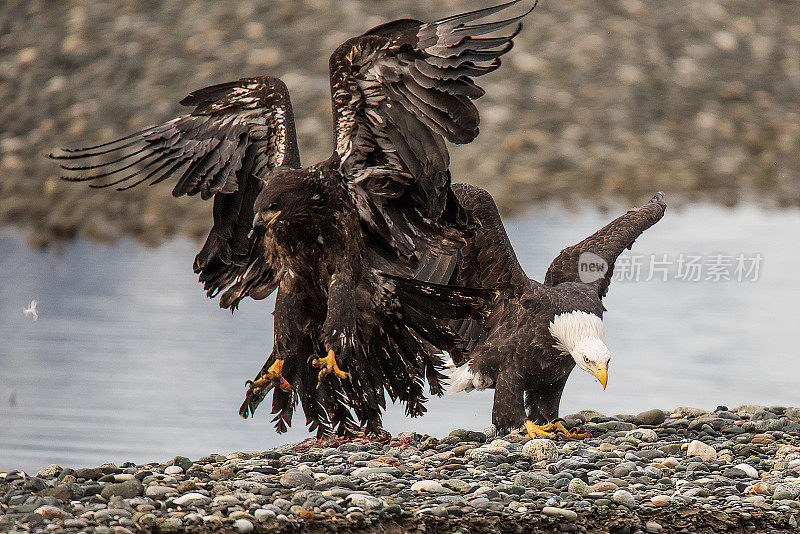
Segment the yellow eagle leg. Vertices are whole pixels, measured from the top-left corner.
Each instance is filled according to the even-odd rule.
[[[282,376],[283,359],[278,359],[268,368],[267,373],[256,380],[249,382],[250,389],[253,393],[257,393],[259,389],[267,385],[271,382],[276,382],[283,391],[287,392],[291,390],[291,386],[287,380]]]
[[[552,424],[548,424],[542,426],[534,424],[531,420],[527,420],[523,423],[527,431],[528,437],[535,438],[545,436],[555,440],[555,434],[548,431],[552,429]]]
[[[339,368],[335,358],[335,353],[333,349],[330,349],[326,357],[312,360],[312,365],[316,367],[320,367],[319,378],[321,380],[328,374],[332,373],[339,378],[343,379],[347,377],[347,374]]]

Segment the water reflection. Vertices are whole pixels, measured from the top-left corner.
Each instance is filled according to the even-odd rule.
[[[243,397],[245,379],[253,377],[272,347],[272,301],[243,303],[235,318],[206,299],[190,270],[197,245],[180,239],[154,250],[127,241],[105,248],[78,241],[62,255],[30,251],[15,233],[0,236],[0,469],[23,468],[33,471],[52,462],[75,467],[105,462],[164,460],[179,453],[193,457],[215,452],[260,449],[308,437],[299,416],[288,435],[276,435],[264,410],[254,420],[244,421],[235,414]],[[669,210],[662,221],[643,235],[631,252],[649,261],[649,255],[761,253],[763,259],[759,279],[753,282],[667,281],[613,282],[607,300],[606,330],[613,357],[608,390],[604,391],[589,374],[574,372],[564,392],[562,414],[589,407],[608,413],[633,413],[655,407],[736,405],[746,403],[800,405],[796,379],[800,372],[800,356],[794,336],[800,250],[784,236],[800,235],[800,212],[694,206],[681,211]],[[604,225],[611,216],[591,211],[540,210],[508,223],[509,233],[528,275],[540,280],[557,251]],[[438,436],[458,427],[481,429],[490,421],[491,392],[477,392],[430,400],[425,418],[405,419],[399,406],[390,409],[384,421],[392,432],[414,429]],[[38,299],[39,320],[34,322],[22,312],[32,299]]]

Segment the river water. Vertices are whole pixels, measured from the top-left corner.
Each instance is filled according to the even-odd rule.
[[[163,461],[178,454],[196,457],[214,452],[263,449],[308,437],[300,413],[288,435],[275,434],[265,405],[247,422],[236,415],[248,380],[254,376],[271,350],[273,300],[244,302],[234,317],[206,298],[190,269],[197,245],[181,238],[151,250],[129,240],[105,247],[78,240],[61,254],[29,250],[18,233],[0,233],[0,470],[19,468],[34,471],[50,463],[74,467],[97,465],[107,461]],[[800,212],[695,205],[669,210],[663,220],[644,234],[618,262],[616,278],[605,301],[607,342],[613,354],[607,391],[591,376],[578,370],[572,374],[562,399],[561,414],[588,408],[611,414],[689,406],[711,409],[720,404],[800,405],[800,355],[798,325]],[[618,215],[587,210],[572,212],[551,206],[507,222],[510,237],[529,276],[540,280],[559,249],[578,241]],[[492,391],[430,399],[425,417],[406,419],[400,407],[391,407],[383,420],[391,433],[413,430],[439,436],[459,427],[481,430],[490,422]],[[33,298],[39,300],[37,322],[22,312]]]

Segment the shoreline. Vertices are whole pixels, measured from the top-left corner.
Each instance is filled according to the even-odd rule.
[[[800,520],[800,408],[743,406],[730,410],[722,406],[711,412],[690,408],[609,417],[589,410],[564,417],[565,425],[589,431],[593,437],[578,441],[565,438],[531,440],[517,432],[497,438],[490,428],[483,432],[458,429],[441,439],[406,432],[380,442],[360,440],[325,444],[313,439],[260,452],[246,451],[224,455],[214,454],[193,460],[179,456],[165,463],[106,465],[76,470],[50,465],[35,475],[14,471],[0,474],[0,532],[95,532],[99,534],[125,534],[139,531],[202,532],[457,532],[684,532],[725,530],[730,532],[797,531]]]

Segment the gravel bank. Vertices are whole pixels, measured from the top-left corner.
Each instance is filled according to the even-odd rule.
[[[720,406],[713,413],[691,408],[609,417],[589,410],[565,417],[567,427],[579,424],[594,437],[581,441],[529,439],[517,433],[497,438],[490,428],[483,432],[455,430],[442,439],[410,433],[380,442],[347,442],[334,447],[311,440],[266,451],[211,455],[194,460],[179,456],[166,463],[105,465],[75,470],[52,465],[32,476],[19,472],[0,473],[0,531],[130,533],[138,531],[317,532],[498,532],[636,532],[797,531],[800,514],[800,408],[742,406],[732,410]]]
[[[547,199],[588,198],[601,205],[621,196],[636,202],[660,188],[675,197],[706,198],[729,204],[746,197],[783,205],[800,205],[800,6],[797,2],[693,0],[682,2],[619,0],[544,1],[529,18],[503,68],[481,80],[488,94],[480,100],[482,134],[475,143],[452,150],[454,177],[487,186],[507,211]],[[331,151],[327,61],[334,46],[374,25],[405,16],[430,19],[486,5],[485,0],[452,0],[435,5],[409,0],[358,1],[354,0],[259,1],[209,0],[187,3],[132,1],[47,2],[39,0],[6,0],[0,16],[0,209],[0,225],[12,224],[30,229],[30,242],[40,245],[78,235],[106,241],[128,233],[155,244],[176,233],[198,237],[208,229],[210,208],[193,199],[172,200],[166,188],[142,188],[123,194],[90,191],[79,185],[58,182],[55,167],[41,156],[56,146],[86,146],[168,119],[182,111],[176,102],[191,90],[214,83],[261,74],[279,75],[289,85],[296,110],[303,160],[308,163],[324,159]]]

